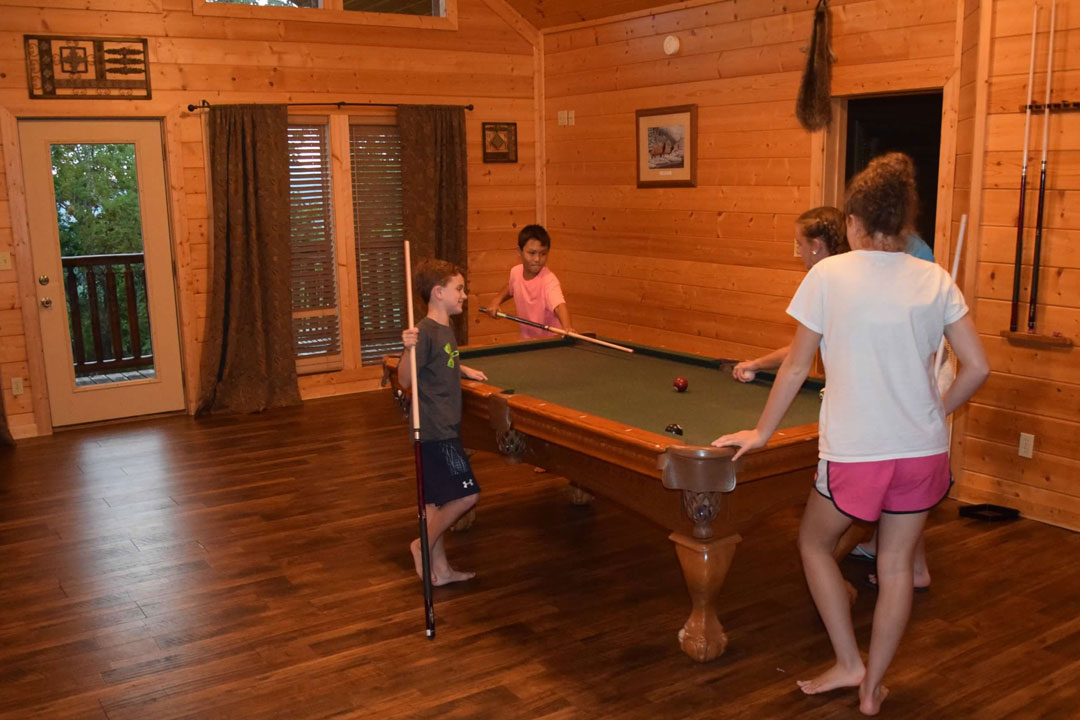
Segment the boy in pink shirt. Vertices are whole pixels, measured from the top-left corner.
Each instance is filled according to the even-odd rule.
[[[512,297],[515,301],[517,315],[527,320],[572,331],[570,316],[558,278],[545,266],[550,248],[550,235],[541,225],[527,225],[519,233],[518,242],[522,263],[511,268],[508,283],[495,297],[489,306],[489,311],[493,316],[503,302]],[[522,338],[527,339],[549,337],[553,334],[521,323],[519,327]]]

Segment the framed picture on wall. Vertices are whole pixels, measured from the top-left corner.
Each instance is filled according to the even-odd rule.
[[[696,149],[697,105],[685,105],[681,106],[636,110],[637,172],[637,186],[642,188],[655,187],[696,187]]]
[[[516,123],[506,122],[483,122],[482,126],[483,146],[483,163],[517,163],[517,142]]]

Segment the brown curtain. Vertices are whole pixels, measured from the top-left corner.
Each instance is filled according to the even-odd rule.
[[[435,257],[454,263],[467,275],[467,164],[464,107],[403,105],[398,108],[398,124],[402,142],[403,208],[405,236],[411,243],[413,262],[425,257]],[[468,342],[467,307],[466,312],[455,318],[454,325],[459,345]]]
[[[6,413],[3,401],[3,389],[2,377],[0,377],[0,447],[14,445],[14,441],[8,428]]]
[[[199,414],[212,411],[251,412],[300,403],[293,344],[290,273],[291,262],[287,130],[287,113],[284,106],[237,105],[212,107],[209,114],[213,213],[212,279],[200,377]]]

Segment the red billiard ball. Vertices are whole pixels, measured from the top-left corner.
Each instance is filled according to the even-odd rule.
[[[688,381],[682,376],[674,378],[673,385],[676,391],[681,392],[685,392],[688,387]]]

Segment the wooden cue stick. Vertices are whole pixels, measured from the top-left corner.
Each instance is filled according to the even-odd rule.
[[[493,317],[511,320],[518,323],[534,327],[567,337],[588,342],[595,344],[629,353],[634,353],[633,349],[580,334],[507,314],[501,311],[496,311]],[[481,308],[480,311],[487,314],[490,314],[487,308]]]
[[[951,271],[951,276],[954,284],[958,273],[958,268],[960,259],[963,249],[967,220],[967,214],[963,214],[962,217],[958,235],[958,240]],[[936,361],[934,377],[937,378],[942,367],[945,356],[945,337],[943,335],[939,344]]]
[[[1030,129],[1032,113],[1032,106],[1037,30],[1038,4],[1034,2],[1027,97],[1021,173],[1014,267],[1014,273],[1010,314],[1010,331],[1016,332],[1018,326],[1019,302],[1023,253],[1023,241],[1025,210],[1026,186]]]
[[[426,635],[430,640],[435,638],[435,621],[431,573],[431,562],[426,517],[426,506],[423,483],[423,470],[420,428],[419,395],[416,361],[416,347],[409,348],[411,393],[411,419],[414,448],[418,517],[421,552]],[[404,244],[406,285],[407,321],[410,328],[414,326],[412,291],[410,242],[406,240]]]
[[[1038,289],[1038,276],[1040,265],[1041,246],[1043,229],[1044,207],[1046,184],[1046,171],[1049,134],[1051,87],[1056,9],[1056,0],[1052,0],[1051,7],[1047,77],[1044,111],[1043,144],[1040,177],[1040,186],[1037,207],[1037,217],[1028,318],[1028,332],[1034,332]]]

